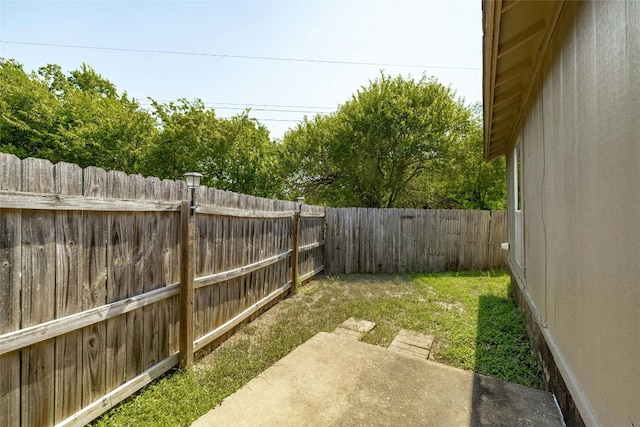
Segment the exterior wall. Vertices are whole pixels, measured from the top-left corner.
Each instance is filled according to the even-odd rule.
[[[512,275],[512,288],[514,297],[519,305],[524,311],[527,327],[527,332],[531,340],[532,346],[540,363],[548,390],[555,396],[557,403],[561,410],[566,425],[573,427],[583,427],[585,424],[577,408],[569,390],[555,361],[553,353],[550,349],[544,334],[543,329],[519,285],[516,280]]]
[[[586,425],[640,426],[640,1],[590,2],[566,2],[546,58],[520,134],[523,170],[522,185],[524,225],[524,265],[521,270],[515,263],[512,250],[509,256],[513,274],[539,328]],[[511,194],[515,184],[510,172],[508,183]],[[510,241],[515,238],[511,210]],[[508,166],[513,165],[513,155],[508,155]]]

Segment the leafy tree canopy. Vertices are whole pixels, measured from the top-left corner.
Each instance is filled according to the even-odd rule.
[[[83,167],[90,165],[165,178],[180,179],[185,171],[198,171],[204,174],[204,185],[258,196],[292,198],[302,195],[311,203],[339,206],[439,208],[503,208],[505,199],[504,160],[487,164],[482,161],[482,127],[479,113],[456,98],[455,92],[432,79],[405,79],[384,74],[360,89],[333,114],[306,118],[280,141],[271,141],[266,127],[249,117],[249,110],[230,118],[220,118],[200,100],[185,100],[164,104],[153,101],[148,111],[86,64],[66,75],[58,65],[51,64],[27,74],[17,61],[0,58],[0,150],[23,157],[31,156],[76,163]]]
[[[217,117],[213,109],[207,109],[200,100],[189,101],[182,99],[175,103],[161,104],[152,100],[151,111],[140,108],[136,100],[118,92],[116,86],[87,65],[65,74],[59,66],[50,64],[29,75],[17,61],[0,59],[0,151],[12,153],[22,158],[30,156],[76,163],[83,167],[90,165],[133,173],[141,173],[162,178],[182,179],[182,174],[187,171],[198,171],[204,174],[204,184],[242,193],[271,197],[281,194],[281,181],[273,174],[277,161],[276,144],[270,140],[267,128],[248,116],[246,111],[229,119]]]
[[[485,166],[482,160],[482,129],[478,115],[456,98],[454,92],[433,79],[404,79],[383,74],[367,86],[362,88],[334,114],[306,119],[294,129],[286,134],[281,148],[282,158],[281,169],[288,195],[304,194],[310,202],[338,206],[442,208],[500,208],[504,198],[504,165],[497,163]]]
[[[0,124],[0,151],[16,154],[22,158],[29,156],[36,156],[40,153],[44,152],[51,153],[60,144],[56,134],[57,119],[61,106],[55,96],[49,89],[45,81],[36,74],[27,75],[20,64],[13,60],[0,59]]]
[[[207,109],[201,100],[188,101],[183,99],[177,103],[161,104],[153,101],[153,112],[162,130],[148,154],[145,172],[163,178],[180,179],[185,171],[197,171],[204,174],[202,184],[233,191],[267,197],[275,197],[280,194],[280,182],[273,174],[277,159],[275,144],[270,140],[268,130],[245,112],[228,119],[216,117],[214,109]]]
[[[133,173],[137,171],[146,148],[156,136],[157,130],[151,116],[140,108],[136,101],[128,98],[126,94],[118,95],[116,87],[85,64],[67,77],[56,64],[40,68],[37,73],[26,74],[21,65],[11,60],[0,60],[0,89],[3,95],[0,101],[0,150],[24,157],[30,156],[46,158],[54,162],[65,161],[76,163],[83,167],[91,165]]]

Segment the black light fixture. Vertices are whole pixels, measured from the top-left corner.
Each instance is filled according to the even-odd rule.
[[[186,172],[184,176],[187,186],[187,188],[191,190],[191,216],[195,213],[196,208],[195,203],[195,190],[200,186],[200,180],[203,175],[199,173],[195,172]]]

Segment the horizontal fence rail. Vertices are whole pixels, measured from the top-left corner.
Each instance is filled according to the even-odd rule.
[[[258,218],[262,219],[271,218],[285,218],[292,217],[295,213],[295,211],[264,211],[241,209],[212,206],[201,206],[196,208],[196,213],[213,215],[234,217],[241,218]]]
[[[211,349],[239,325],[295,289],[294,284],[311,278],[324,270],[324,208],[254,197],[203,187],[196,190],[197,209],[192,217],[185,183],[78,166],[32,158],[23,160],[0,152],[0,426],[84,425],[186,359],[184,353]],[[185,300],[191,294],[192,304]]]
[[[289,290],[291,286],[291,282],[288,282],[261,300],[246,309],[222,325],[219,326],[210,332],[195,340],[194,345],[194,350],[196,351],[200,350],[208,344],[221,337],[227,333],[247,319],[260,309],[276,299]]]
[[[195,289],[205,286],[218,283],[239,277],[268,266],[290,257],[293,251],[289,250],[279,254],[263,260],[237,268],[235,269],[200,277],[194,280],[195,285]]]
[[[455,210],[376,209],[358,208],[326,208],[326,270],[327,274],[430,272],[490,269],[507,269],[506,254],[501,249],[501,243],[507,242],[506,215],[503,211]]]
[[[0,191],[0,206],[5,209],[51,210],[62,211],[100,211],[123,212],[157,212],[178,211],[180,208],[180,203],[175,203],[156,201],[143,201],[120,199],[111,199],[92,197],[71,196],[59,195],[50,195],[34,193],[20,192],[20,193]]]
[[[179,294],[179,284],[174,284],[150,292],[99,307],[18,330],[0,336],[0,355],[8,353],[71,332],[78,330],[149,305]]]

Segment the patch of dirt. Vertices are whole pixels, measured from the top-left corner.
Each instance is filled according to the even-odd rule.
[[[288,296],[272,306],[253,320],[238,327],[235,332],[211,352],[199,359],[196,364],[208,364],[220,349],[230,346],[244,339],[248,339],[252,341],[267,333],[271,326],[276,323],[278,316],[292,305],[311,299],[316,300],[321,297],[320,292],[310,292],[301,292],[296,295]],[[314,286],[315,284],[306,286]]]
[[[388,290],[384,292],[387,294],[385,295],[387,295],[394,298],[401,298],[409,295],[413,295],[414,293],[410,291],[406,291],[394,292]]]
[[[244,324],[235,330],[236,331],[211,352],[202,356],[198,363],[208,364],[219,350],[243,340],[254,342],[267,333],[276,322],[280,314],[288,310],[292,305],[301,304],[309,308],[313,307],[317,301],[326,295],[325,287],[337,283],[341,283],[341,291],[350,294],[350,289],[358,289],[358,294],[362,295],[362,289],[366,289],[367,286],[376,289],[384,288],[386,293],[390,296],[399,298],[414,293],[401,286],[412,281],[409,277],[389,274],[355,274],[351,275],[329,276],[316,277],[313,281],[298,288],[298,294],[284,298],[250,322]],[[372,298],[376,290],[363,294]],[[336,302],[336,298],[332,296],[331,301]]]
[[[435,301],[434,303],[440,307],[448,311],[455,311],[461,314],[464,313],[464,308],[463,304],[459,302],[453,303],[447,303],[440,301]]]
[[[319,280],[339,281],[345,283],[359,283],[367,285],[384,283],[399,284],[409,283],[412,281],[411,277],[406,275],[382,274],[345,274],[347,275],[327,276]]]

